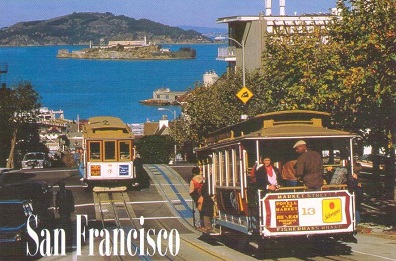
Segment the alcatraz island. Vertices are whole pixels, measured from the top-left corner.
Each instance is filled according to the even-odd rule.
[[[102,43],[98,46],[94,46],[90,45],[90,47],[70,52],[65,49],[58,50],[57,58],[65,58],[88,59],[113,59],[136,60],[153,60],[176,59],[195,59],[196,55],[196,50],[189,47],[183,47],[176,51],[172,51],[168,48],[163,48],[159,45],[151,43],[147,43],[146,36],[143,41],[111,41],[106,45]]]

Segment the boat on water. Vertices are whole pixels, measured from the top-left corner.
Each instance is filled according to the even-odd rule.
[[[175,102],[171,102],[167,100],[150,99],[145,99],[147,100],[140,100],[139,102],[142,104],[146,105],[159,106],[164,106],[177,105],[179,104]]]
[[[184,96],[187,92],[185,91],[172,91],[168,88],[162,88],[155,90],[153,93],[153,97],[150,99],[140,100],[139,102],[145,105],[161,106],[180,105],[179,99]]]

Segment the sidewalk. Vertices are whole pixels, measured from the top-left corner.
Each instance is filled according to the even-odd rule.
[[[373,180],[369,178],[362,180],[364,194],[363,199],[361,215],[361,223],[357,226],[358,233],[371,234],[378,234],[384,236],[389,236],[396,239],[396,204],[395,200],[388,199],[384,198],[380,193],[384,191],[382,185],[377,182],[375,186]]]

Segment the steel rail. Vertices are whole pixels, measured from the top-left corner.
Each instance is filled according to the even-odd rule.
[[[100,188],[96,187],[93,191],[96,195],[98,199],[99,208],[100,212],[102,225],[103,229],[106,229],[104,213],[103,212],[103,203],[109,203],[113,214],[114,214],[114,221],[118,229],[123,229],[119,212],[120,211],[116,209],[121,205],[116,205],[116,203],[122,203],[123,210],[127,213],[128,219],[131,224],[132,228],[138,229],[133,219],[131,214],[128,209],[127,204],[125,197],[124,191],[116,191],[111,189],[105,188]],[[119,258],[117,259],[123,261],[127,257],[124,257],[118,253],[114,257]],[[144,255],[137,256],[142,260],[151,260],[150,258]],[[102,200],[100,196],[101,194],[105,194],[108,196],[108,200]],[[138,246],[133,242],[131,242],[132,246],[139,252]],[[114,195],[117,195],[118,193],[121,197],[120,201],[118,198],[116,201]],[[112,238],[110,238],[111,244],[114,243]],[[106,219],[109,220],[111,219]],[[125,236],[126,239],[126,235]]]

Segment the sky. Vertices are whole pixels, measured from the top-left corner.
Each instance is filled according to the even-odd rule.
[[[118,15],[123,15],[137,19],[144,18],[167,25],[174,26],[223,27],[227,26],[216,23],[217,18],[230,16],[257,15],[265,10],[265,5],[264,0],[0,0],[0,28],[10,26],[18,22],[29,21],[44,20],[70,14],[74,12],[108,12]],[[286,0],[286,15],[306,13],[328,13],[330,8],[335,7],[336,0]],[[272,0],[272,11],[273,15],[279,14],[279,0]]]

